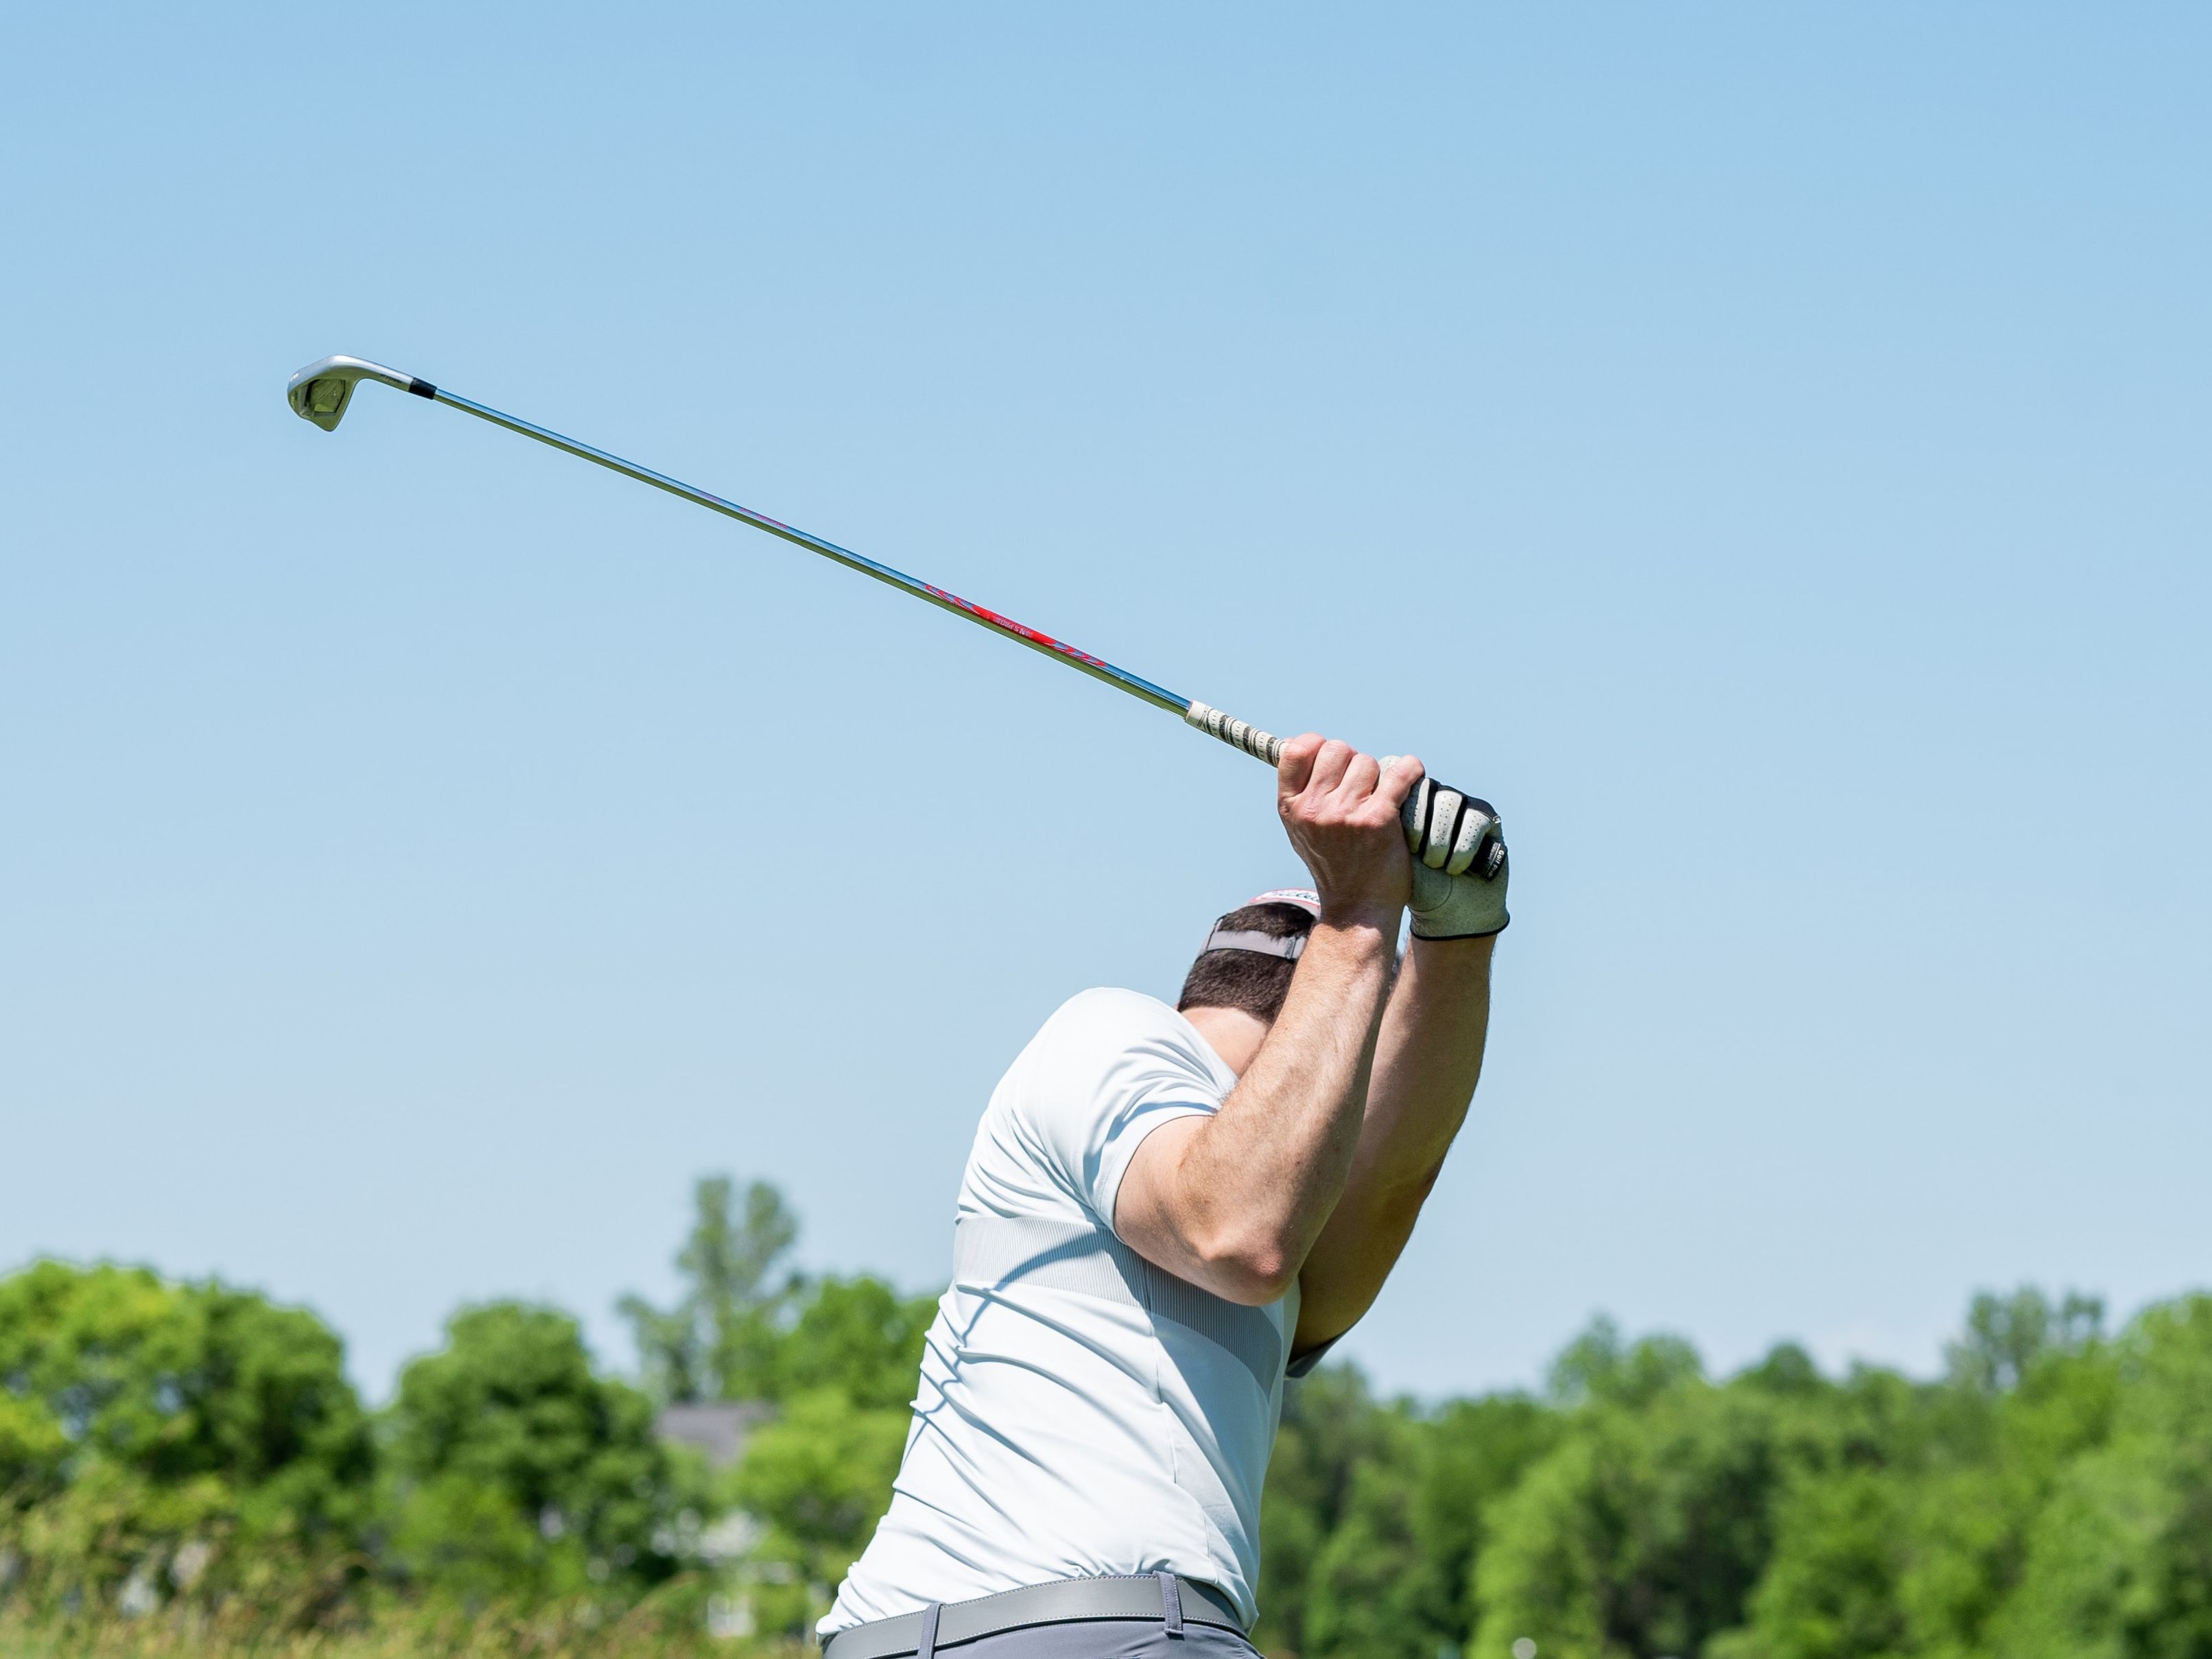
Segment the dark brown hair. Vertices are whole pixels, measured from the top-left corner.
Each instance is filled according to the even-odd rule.
[[[1281,1011],[1296,965],[1296,961],[1249,951],[1224,949],[1204,951],[1196,958],[1188,975],[1176,1006],[1179,1012],[1200,1006],[1238,1009],[1271,1022]],[[1229,930],[1256,932],[1275,939],[1299,938],[1310,932],[1315,918],[1300,904],[1273,902],[1244,907],[1223,916],[1217,925]]]

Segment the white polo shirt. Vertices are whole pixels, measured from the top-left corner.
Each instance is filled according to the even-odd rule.
[[[927,1336],[913,1422],[890,1509],[818,1628],[823,1632],[1058,1578],[1170,1571],[1221,1587],[1249,1625],[1255,1613],[1259,1496],[1278,1421],[1298,1292],[1261,1309],[1232,1304],[1152,1266],[1111,1232],[1121,1179],[1142,1139],[1172,1118],[1215,1112],[1237,1080],[1190,1023],[1160,1001],[1131,991],[1083,992],[1055,1012],[1005,1074],[982,1116],[958,1196],[953,1277]]]

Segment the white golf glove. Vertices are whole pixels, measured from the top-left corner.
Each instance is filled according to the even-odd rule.
[[[1413,937],[1439,941],[1493,935],[1509,925],[1506,901],[1509,862],[1497,814],[1490,804],[1423,777],[1407,796],[1401,817],[1413,861],[1411,913]]]

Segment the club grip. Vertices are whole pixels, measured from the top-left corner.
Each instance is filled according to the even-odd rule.
[[[1273,767],[1279,763],[1284,740],[1194,699],[1182,716],[1187,723]]]
[[[1470,873],[1486,880],[1494,879],[1506,866],[1507,852],[1496,811],[1487,801],[1425,776],[1407,796],[1401,815],[1410,851],[1429,867],[1453,875]],[[1284,740],[1194,699],[1183,713],[1186,722],[1222,742],[1272,766],[1279,763]]]

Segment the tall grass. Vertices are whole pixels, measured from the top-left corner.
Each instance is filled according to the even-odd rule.
[[[0,1659],[799,1659],[803,1650],[797,1642],[720,1642],[707,1636],[696,1599],[689,1595],[655,1600],[616,1615],[586,1604],[521,1610],[495,1607],[475,1610],[395,1607],[337,1626],[305,1629],[252,1612],[165,1611],[135,1619],[0,1612]]]

